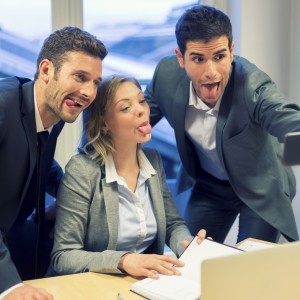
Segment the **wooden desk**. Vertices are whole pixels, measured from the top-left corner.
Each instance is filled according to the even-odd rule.
[[[43,288],[47,291],[52,294],[55,300],[117,300],[118,293],[122,294],[124,300],[140,300],[144,298],[130,291],[131,285],[137,280],[129,276],[100,274],[90,272],[86,273],[82,273],[78,274],[61,276],[25,281],[24,283],[36,287]]]
[[[130,291],[131,284],[138,280],[129,276],[119,275],[112,275],[88,272],[90,273],[83,273],[71,275],[53,277],[34,280],[26,281],[24,283],[37,287],[43,288],[53,295],[55,300],[117,300],[118,293],[121,293],[125,300],[137,300],[146,299]],[[268,244],[277,245],[274,244],[250,238],[250,240]],[[236,246],[239,246],[243,241]]]
[[[273,246],[277,246],[279,244],[270,242],[257,239],[253,238],[248,238],[236,244],[235,247],[238,247],[243,243],[247,241],[248,241],[252,242],[251,241],[267,245]]]

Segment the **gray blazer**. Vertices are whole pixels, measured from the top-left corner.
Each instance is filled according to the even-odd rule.
[[[216,147],[219,158],[228,175],[231,184],[238,197],[264,219],[291,240],[299,239],[291,202],[295,194],[296,183],[291,168],[283,166],[281,160],[282,148],[279,142],[283,142],[285,134],[289,132],[300,131],[300,110],[298,106],[287,99],[277,88],[268,75],[261,71],[256,66],[245,59],[235,56],[232,65],[232,70],[228,84],[224,92],[218,116],[216,132]],[[151,109],[151,125],[155,125],[164,115],[174,130],[178,149],[182,163],[186,172],[195,180],[200,176],[201,165],[198,159],[194,146],[185,133],[185,113],[189,98],[189,87],[190,81],[184,69],[180,68],[175,55],[163,59],[157,66],[152,80],[145,92],[146,99]]]
[[[67,164],[66,171],[59,190],[57,200],[57,215],[56,220],[54,246],[51,256],[54,270],[60,274],[66,274],[91,271],[105,273],[122,273],[117,267],[120,259],[126,252],[122,251],[116,251],[118,232],[118,208],[119,204],[117,182],[107,184],[105,178],[105,168],[82,154],[77,154]],[[166,185],[165,176],[162,163],[159,154],[153,149],[144,149],[145,154],[153,166],[157,173],[147,180],[158,228],[157,237],[153,244],[147,249],[146,253],[163,254],[165,242],[178,256],[183,250],[182,242],[186,239],[190,241],[192,237],[176,208]]]

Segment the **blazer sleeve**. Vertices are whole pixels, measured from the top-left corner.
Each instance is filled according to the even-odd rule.
[[[13,286],[19,283],[21,283],[21,279],[15,266],[12,260],[11,259],[9,252],[3,240],[3,237],[0,230],[0,293],[1,293]]]
[[[156,101],[155,94],[155,89],[157,76],[161,68],[161,63],[159,63],[155,70],[153,77],[151,81],[147,86],[144,92],[144,95],[147,102],[150,108],[150,122],[153,127],[156,123],[157,123],[162,119],[163,115]]]
[[[95,230],[99,244],[103,238],[103,234],[108,228],[92,228],[88,226],[92,218],[106,218],[106,214],[89,210],[93,200],[98,201],[100,196],[96,195],[94,200],[94,194],[100,193],[99,188],[101,177],[101,171],[100,166],[82,154],[73,156],[67,165],[65,174],[58,192],[55,230],[54,245],[51,257],[54,270],[59,274],[68,274],[92,271],[102,273],[122,273],[118,268],[118,264],[121,256],[128,252],[111,250],[107,250],[105,243],[102,243],[104,251],[98,251],[94,249],[95,245],[87,247],[86,242],[88,234],[92,234],[87,230]]]

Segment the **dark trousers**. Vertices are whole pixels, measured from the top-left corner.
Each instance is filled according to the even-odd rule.
[[[37,264],[36,258],[37,252],[37,232],[38,228],[32,218],[28,218],[26,221],[20,222],[15,223],[8,233],[7,232],[6,240],[12,259],[23,281],[37,278],[42,277],[46,274],[50,261],[50,255],[52,250],[53,244],[53,240],[49,236],[50,231],[54,225],[54,221],[49,221],[45,222],[45,231],[43,241],[42,253],[38,253],[41,255],[41,258]]]
[[[196,235],[198,231],[202,228],[206,229],[208,236],[219,242],[224,242],[227,235],[239,213],[239,223],[237,243],[249,237],[255,238],[272,242],[277,242],[280,235],[279,231],[266,222],[258,215],[241,201],[234,192],[229,182],[220,180],[203,171],[202,179],[197,182],[192,191],[186,207],[184,218],[192,234]]]

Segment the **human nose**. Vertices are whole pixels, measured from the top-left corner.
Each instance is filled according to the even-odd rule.
[[[205,75],[207,79],[213,79],[216,75],[216,68],[214,62],[209,60],[209,61],[206,62],[205,69]]]
[[[80,92],[83,96],[92,100],[96,97],[97,88],[94,82],[85,82],[81,88]]]
[[[142,117],[146,112],[146,106],[144,105],[138,104],[137,109],[137,113],[138,117]]]

